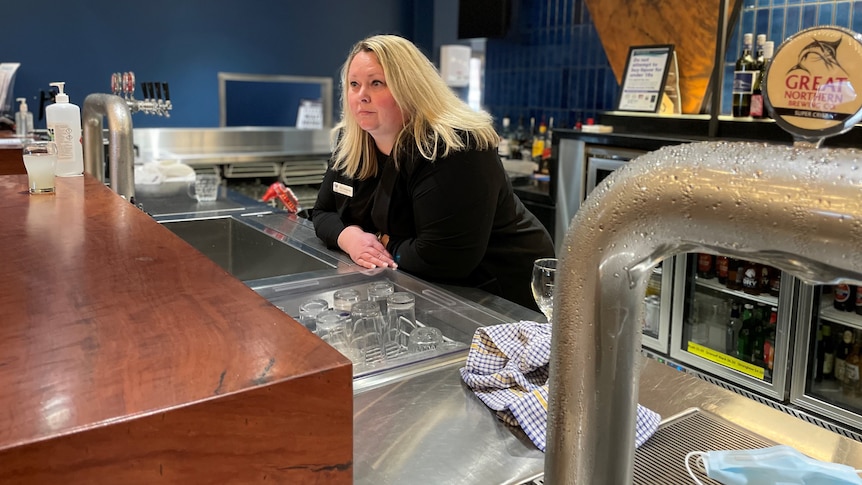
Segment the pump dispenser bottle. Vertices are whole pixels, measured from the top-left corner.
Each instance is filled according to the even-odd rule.
[[[15,118],[16,136],[23,139],[28,137],[28,134],[33,132],[34,127],[33,122],[33,114],[28,111],[28,106],[26,102],[26,98],[16,98],[16,101],[20,103],[18,112],[16,112]]]
[[[57,86],[59,91],[55,98],[55,103],[45,108],[46,122],[49,134],[57,146],[58,152],[55,174],[59,176],[75,176],[83,174],[83,160],[81,120],[80,107],[69,102],[69,96],[64,93],[64,82],[52,82],[50,86]]]

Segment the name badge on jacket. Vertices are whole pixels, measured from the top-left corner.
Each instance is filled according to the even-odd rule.
[[[353,187],[337,182],[333,182],[333,186],[332,188],[334,192],[349,197],[353,197]]]

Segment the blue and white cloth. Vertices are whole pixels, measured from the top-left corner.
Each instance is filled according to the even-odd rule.
[[[478,328],[474,334],[465,366],[460,371],[462,378],[482,402],[497,412],[498,417],[507,424],[520,427],[543,453],[546,448],[549,364],[551,345],[551,324],[522,321],[521,322]],[[656,430],[661,420],[660,415],[638,404],[636,430],[636,448],[645,442]]]

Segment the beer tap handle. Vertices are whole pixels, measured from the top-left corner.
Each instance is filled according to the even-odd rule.
[[[157,103],[161,103],[162,98],[161,87],[159,82],[153,82],[152,84],[154,85],[156,93],[155,100]]]
[[[122,75],[116,72],[111,74],[111,88],[112,94],[117,95],[121,94],[122,88]]]
[[[150,98],[149,90],[148,89],[148,84],[150,84],[146,82],[142,82],[141,85],[143,96],[144,101],[148,101]]]
[[[168,84],[167,82],[162,82],[162,86],[164,93],[164,98],[166,102],[170,101],[169,89]]]

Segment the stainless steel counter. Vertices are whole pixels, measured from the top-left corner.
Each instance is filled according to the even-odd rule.
[[[519,429],[506,426],[462,382],[458,370],[463,360],[378,386],[355,390],[354,407],[354,481],[358,484],[402,483],[417,484],[470,483],[493,484],[522,484],[543,476],[544,456]],[[641,404],[661,414],[664,428],[673,426],[682,415],[695,408],[720,421],[725,421],[765,443],[787,444],[816,459],[847,464],[858,469],[862,468],[862,444],[751,399],[643,356],[639,396]],[[659,475],[666,477],[661,483],[692,483],[673,480],[688,480],[681,457],[688,451],[710,451],[704,447],[716,442],[716,437],[701,434],[687,450],[649,450],[650,440],[636,453],[636,483],[656,483],[652,477]],[[647,452],[662,455],[675,452],[668,464],[655,461]],[[673,444],[678,447],[683,443],[677,439]]]
[[[414,364],[394,367],[383,372],[362,376],[354,380],[354,475],[356,483],[391,483],[430,484],[453,483],[516,484],[528,482],[543,475],[544,456],[519,429],[506,426],[462,383],[458,370],[466,360],[466,349]],[[787,444],[817,459],[840,462],[862,469],[862,444],[833,432],[650,359],[643,358],[639,402],[661,414],[666,428],[673,425],[680,413],[696,408],[758,436],[762,441]],[[318,279],[334,273],[352,274],[360,271],[345,255],[328,249],[315,237],[311,222],[289,214],[272,210],[228,191],[221,206],[204,207],[183,196],[170,200],[143,201],[156,210],[150,213],[161,222],[216,217],[231,217],[332,266],[333,270],[247,282],[251,287]],[[462,306],[464,312],[473,312],[471,319],[489,324],[542,319],[537,313],[480,291],[450,288],[451,292],[476,304]],[[684,469],[681,459],[674,458],[665,467],[678,474]],[[636,463],[648,460],[637,454]],[[466,332],[458,338],[469,338]]]

